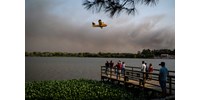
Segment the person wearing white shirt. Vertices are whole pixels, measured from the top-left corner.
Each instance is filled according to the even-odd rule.
[[[125,62],[122,62],[122,69],[121,72],[123,76],[125,73],[124,74],[125,70]]]
[[[144,72],[146,72],[146,66],[144,61],[142,61],[141,71]]]
[[[145,72],[143,73],[141,73],[141,78],[145,80],[142,81],[145,82],[146,80],[146,73],[145,75],[146,70],[146,66],[144,61],[142,61],[141,72]],[[143,84],[144,84],[145,83],[143,83]]]

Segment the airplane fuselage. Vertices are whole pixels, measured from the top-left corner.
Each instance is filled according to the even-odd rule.
[[[92,25],[94,27],[98,27],[102,28],[107,26],[107,24],[105,24],[102,22],[101,24],[97,25],[93,22]]]

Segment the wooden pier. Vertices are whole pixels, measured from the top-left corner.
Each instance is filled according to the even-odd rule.
[[[162,92],[158,79],[159,75],[159,69],[154,69],[153,73],[149,73],[143,72],[140,71],[140,67],[136,67],[126,66],[125,71],[123,74],[121,70],[118,71],[118,76],[117,78],[116,72],[116,68],[107,68],[107,74],[106,72],[106,68],[105,66],[101,66],[101,80],[104,81],[108,81],[112,82],[116,81],[120,84],[122,84],[126,87],[130,86],[131,85],[136,86],[140,88],[146,89],[150,89],[150,90],[158,92]],[[166,83],[167,89],[167,94],[170,95],[175,95],[175,71],[169,71],[169,75],[167,77],[167,85]],[[152,75],[152,80],[146,79],[146,74]]]

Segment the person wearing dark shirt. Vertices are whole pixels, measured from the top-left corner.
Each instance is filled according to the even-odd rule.
[[[148,80],[149,74],[148,75],[149,66],[148,68],[147,63],[145,63],[146,67],[146,80]]]
[[[111,59],[110,64],[110,74],[111,74],[113,70],[112,70],[114,66],[114,64]]]
[[[106,67],[105,72],[107,76],[108,74],[107,73],[109,65],[109,63],[110,62],[106,61],[105,66]]]

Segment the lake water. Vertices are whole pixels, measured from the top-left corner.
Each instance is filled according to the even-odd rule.
[[[115,64],[120,60],[125,62],[127,66],[141,66],[141,62],[144,61],[148,63],[146,64],[152,63],[154,68],[160,69],[159,68],[161,67],[157,65],[162,61],[164,61],[165,62],[168,69],[174,71],[175,69],[175,59],[139,59],[119,58],[91,58],[69,57],[25,57],[25,81],[29,81],[48,80],[59,80],[78,79],[83,78],[96,80],[100,80],[100,66],[104,65],[107,59],[108,61],[112,60]]]

